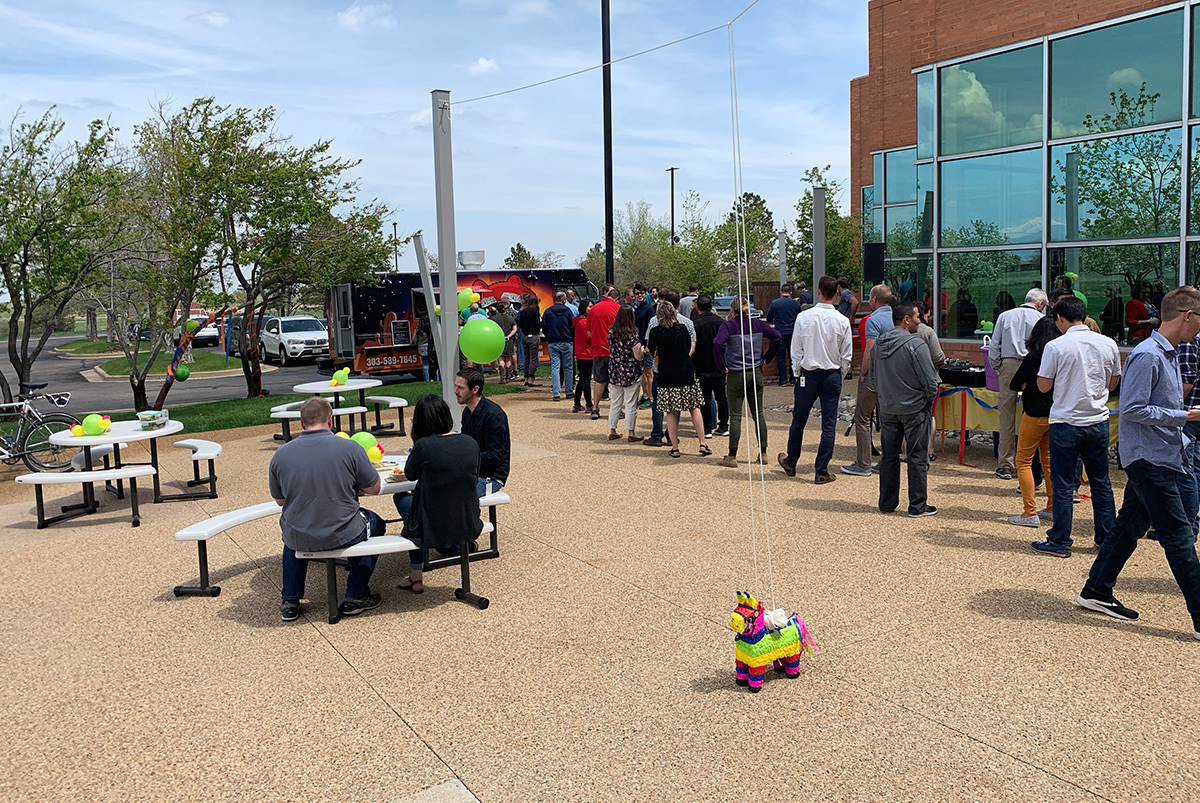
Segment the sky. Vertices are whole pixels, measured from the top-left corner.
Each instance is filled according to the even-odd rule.
[[[421,228],[429,251],[437,252],[430,91],[451,92],[457,250],[485,250],[487,267],[498,267],[518,240],[534,253],[556,251],[571,265],[604,237],[603,135],[600,69],[515,94],[469,103],[465,101],[600,64],[600,0],[409,0],[390,2],[247,0],[0,0],[0,113],[30,120],[54,105],[71,138],[82,138],[91,119],[108,119],[126,143],[160,100],[180,107],[201,96],[232,106],[277,108],[279,129],[299,145],[332,139],[334,156],[360,160],[361,197],[385,201],[402,236]],[[743,188],[764,196],[779,225],[795,219],[805,169],[829,163],[835,180],[849,177],[849,80],[868,71],[866,0],[761,0],[732,26],[736,62]],[[671,212],[668,167],[676,167],[676,215],[685,191],[699,192],[714,222],[730,210],[735,196],[727,28],[613,66],[614,206],[646,201],[656,216]],[[728,23],[752,0],[611,0],[612,55],[614,59]],[[401,256],[401,270],[416,270],[411,248]]]

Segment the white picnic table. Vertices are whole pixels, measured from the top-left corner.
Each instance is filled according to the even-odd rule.
[[[113,422],[107,431],[100,435],[75,435],[68,429],[51,434],[47,440],[54,445],[82,447],[84,453],[85,471],[94,471],[91,449],[98,446],[112,445],[114,466],[119,469],[122,465],[118,444],[150,440],[150,464],[155,470],[153,477],[154,503],[163,502],[158,471],[157,439],[180,433],[184,428],[184,422],[171,418],[164,426],[156,429],[143,429],[140,421],[129,421]],[[85,503],[95,507],[94,486],[87,482],[84,486]]]
[[[320,381],[303,383],[293,386],[292,391],[299,394],[328,395],[333,394],[332,406],[336,408],[339,404],[339,394],[356,390],[359,392],[360,406],[366,408],[365,390],[381,386],[383,382],[379,379],[354,377],[336,386],[331,385],[328,381]],[[361,415],[361,429],[367,431],[366,414],[365,410]]]

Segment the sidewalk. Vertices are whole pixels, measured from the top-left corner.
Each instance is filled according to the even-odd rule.
[[[940,514],[919,520],[876,512],[877,480],[839,475],[832,485],[811,485],[818,422],[810,421],[797,478],[766,466],[770,550],[759,505],[757,580],[752,555],[747,472],[717,467],[726,443],[714,438],[712,458],[699,458],[688,427],[679,461],[659,449],[606,440],[607,426],[550,401],[549,387],[497,399],[509,414],[514,444],[510,504],[499,510],[501,558],[472,565],[472,584],[492,602],[483,612],[453,600],[457,570],[431,572],[420,597],[394,587],[408,570],[403,557],[382,558],[373,585],[385,598],[381,608],[331,627],[325,621],[323,572],[311,570],[304,615],[294,624],[279,621],[279,535],[276,521],[249,524],[210,541],[210,564],[220,597],[175,599],[171,587],[196,582],[196,547],[170,538],[175,529],[217,513],[267,500],[266,466],[275,448],[270,425],[206,436],[223,442],[218,499],[153,506],[144,492],[141,528],[129,528],[128,509],[105,493],[101,513],[39,531],[34,528],[32,490],[12,484],[17,469],[0,471],[0,514],[8,524],[0,541],[0,755],[0,800],[400,801],[431,787],[423,799],[499,801],[630,800],[994,801],[1183,800],[1200,798],[1195,735],[1200,724],[1200,647],[1160,549],[1147,541],[1132,558],[1116,593],[1143,618],[1123,624],[1072,605],[1096,550],[1082,547],[1068,560],[1046,560],[1028,549],[1037,532],[1003,523],[1020,506],[1017,485],[992,478],[990,453],[977,448],[972,470],[947,454],[931,468],[930,497]],[[735,686],[728,616],[740,589],[772,602],[768,564],[774,569],[774,604],[802,615],[822,650],[794,682],[772,675],[758,696]],[[190,462],[182,450],[160,450],[166,481],[190,479]],[[789,415],[770,413],[770,459],[784,447]],[[1091,511],[1086,503],[1075,508],[1075,534],[1090,545]],[[851,462],[852,441],[839,433],[834,465]],[[768,387],[767,407],[789,403],[791,390]],[[366,503],[393,518],[390,498]]]

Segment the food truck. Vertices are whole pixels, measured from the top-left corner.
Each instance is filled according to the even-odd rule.
[[[376,376],[405,373],[420,374],[422,362],[417,350],[416,337],[418,325],[429,309],[419,272],[379,274],[375,283],[363,282],[339,285],[330,291],[328,305],[330,360],[321,362],[322,369],[349,368],[353,373]],[[510,270],[460,270],[457,274],[457,290],[445,296],[454,304],[458,291],[468,289],[479,294],[481,309],[485,311],[501,299],[508,301],[516,313],[526,292],[538,297],[540,312],[552,305],[555,292],[572,289],[577,299],[597,297],[597,291],[579,268],[514,272]],[[431,277],[435,293],[441,297],[435,270]],[[547,346],[543,341],[541,358],[548,362]],[[442,311],[457,315],[457,309]]]

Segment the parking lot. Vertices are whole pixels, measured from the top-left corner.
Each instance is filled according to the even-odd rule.
[[[132,409],[132,392],[127,382],[90,382],[80,374],[113,359],[113,355],[101,355],[78,358],[64,356],[53,350],[57,345],[79,339],[78,335],[53,337],[33,367],[32,381],[49,383],[48,390],[54,392],[71,391],[72,397],[68,412],[90,411],[119,412]],[[182,383],[175,383],[168,397],[168,406],[173,406],[246,397],[246,385],[243,376],[210,377],[198,372]],[[290,393],[293,385],[325,378],[316,370],[315,361],[309,360],[284,367],[276,366],[262,374],[263,388],[273,394]],[[152,402],[158,392],[159,382],[150,380],[146,388]],[[231,356],[228,363],[231,370],[240,370],[240,359]],[[222,353],[217,346],[196,350]]]

